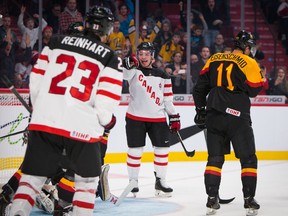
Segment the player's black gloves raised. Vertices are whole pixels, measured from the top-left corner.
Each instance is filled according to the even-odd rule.
[[[137,68],[139,66],[139,62],[135,56],[132,55],[123,59],[123,67],[129,70],[135,68]]]
[[[201,129],[205,129],[206,127],[206,112],[205,107],[196,107],[196,116],[194,117],[194,121],[197,126]]]

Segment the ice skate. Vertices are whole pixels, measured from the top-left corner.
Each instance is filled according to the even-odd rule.
[[[167,185],[165,180],[164,179],[160,179],[160,178],[156,176],[156,172],[154,172],[156,178],[155,187],[155,196],[160,197],[171,197],[172,195],[173,189]]]
[[[73,207],[70,203],[70,205],[66,205],[65,207],[62,207],[60,204],[59,206],[59,201],[55,200],[54,203],[54,211],[53,216],[71,216],[72,214]],[[63,202],[65,202],[64,200]]]
[[[3,185],[1,194],[0,195],[0,215],[6,216],[7,214],[8,216],[8,210],[7,206],[11,203],[12,196],[14,195],[14,192],[11,187],[7,184]]]
[[[131,190],[131,194],[132,193],[134,198],[136,198],[138,191],[139,193],[138,180],[134,180],[136,182],[136,186]],[[132,180],[128,181],[131,182]]]
[[[206,205],[207,209],[206,215],[212,215],[216,214],[217,210],[220,209],[220,206],[218,197],[208,197]]]
[[[246,210],[246,216],[254,216],[258,214],[258,209],[260,209],[260,206],[253,197],[246,197],[248,198],[244,198],[244,207]]]
[[[102,171],[100,175],[100,179],[99,184],[97,189],[100,197],[103,201],[106,201],[110,199],[111,195],[111,194],[108,181],[108,172],[110,168],[110,165],[108,164],[106,164],[102,166]]]

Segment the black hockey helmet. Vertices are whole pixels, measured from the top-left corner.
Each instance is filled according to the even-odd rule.
[[[114,17],[110,9],[105,7],[99,6],[92,6],[86,16],[85,25],[85,30],[89,33],[93,33],[99,36],[109,35],[112,30],[114,19]]]
[[[82,35],[84,32],[84,26],[83,22],[77,21],[79,22],[74,22],[69,25],[68,30],[68,34],[75,35]]]
[[[243,52],[247,46],[252,50],[256,45],[256,40],[254,36],[249,32],[244,31],[246,30],[241,30],[236,36],[234,39],[234,46],[240,48]]]
[[[137,49],[137,53],[141,50],[146,50],[150,51],[151,54],[154,58],[155,49],[153,45],[153,43],[149,42],[143,42],[139,45],[138,45]]]

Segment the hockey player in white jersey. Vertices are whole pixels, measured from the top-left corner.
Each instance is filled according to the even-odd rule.
[[[129,85],[130,99],[126,116],[126,131],[128,147],[128,155],[127,164],[129,179],[138,181],[138,177],[140,169],[142,155],[144,150],[146,134],[148,135],[154,148],[154,171],[156,179],[155,186],[156,196],[161,195],[168,196],[172,195],[173,189],[166,184],[166,175],[168,162],[169,146],[169,132],[177,132],[180,128],[180,117],[173,104],[173,96],[171,80],[168,74],[163,71],[152,66],[154,59],[155,50],[152,43],[148,42],[143,42],[137,47],[136,56],[132,56],[128,57],[123,60],[123,78],[128,81]],[[138,186],[131,191],[135,194],[140,190]],[[169,127],[167,124],[166,114],[169,118]]]
[[[72,168],[75,173],[75,187],[76,191],[73,198],[73,215],[93,215],[96,188],[101,170],[101,157],[99,141],[104,131],[112,129],[116,122],[113,113],[121,98],[122,82],[122,61],[105,43],[107,36],[111,30],[113,21],[113,15],[109,9],[96,6],[89,10],[85,23],[85,36],[65,36],[57,38],[44,48],[36,64],[32,70],[30,78],[30,95],[33,108],[33,112],[29,128],[29,139],[22,169],[23,174],[20,181],[18,189],[13,199],[10,215],[29,216],[36,197],[47,178],[53,176],[56,172],[64,151],[72,164]]]

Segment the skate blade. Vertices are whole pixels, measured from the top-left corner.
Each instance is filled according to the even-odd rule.
[[[248,208],[250,209],[246,209],[246,216],[256,216],[258,214],[258,210],[256,209]]]
[[[217,211],[216,209],[211,208],[207,208],[206,215],[215,215]]]
[[[166,193],[160,190],[155,190],[155,196],[158,197],[162,197],[167,198],[172,197],[172,192],[168,192]]]
[[[133,198],[136,198],[137,197],[137,193],[139,192],[132,192]]]

